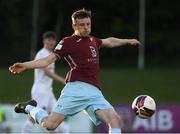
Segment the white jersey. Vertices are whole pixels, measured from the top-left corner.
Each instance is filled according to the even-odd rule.
[[[38,68],[40,69],[34,69],[34,82],[32,88],[31,95],[32,99],[36,100],[37,103],[37,107],[41,108],[47,111],[48,113],[52,111],[53,108],[57,101],[53,93],[52,89],[52,85],[53,79],[47,76],[42,68]],[[35,128],[37,129],[38,127],[33,125],[28,119],[25,124],[24,124],[22,129],[22,133],[26,134],[27,133],[31,133],[35,132],[32,130]],[[49,56],[51,52],[46,49],[47,48],[42,48],[36,55],[35,60],[39,59]],[[62,132],[68,134],[69,134],[69,126],[65,123],[61,123],[61,125],[54,131],[57,132]],[[55,63],[53,63],[48,66],[48,70],[54,73],[55,71]],[[41,132],[47,133],[43,131],[45,130],[43,129],[42,131],[41,126],[37,131],[37,133],[39,129],[39,133],[43,133]]]
[[[53,79],[47,76],[42,68],[37,68],[39,69],[34,69],[34,81],[32,89],[32,93],[35,92],[46,92],[50,90],[52,90],[52,85]],[[38,60],[36,59],[41,59],[48,56],[48,54],[49,56],[51,52],[45,48],[42,48],[36,55],[35,59]],[[55,71],[55,63],[53,63],[47,66],[48,70],[54,73]]]

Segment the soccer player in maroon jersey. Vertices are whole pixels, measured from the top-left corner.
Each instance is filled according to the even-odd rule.
[[[72,14],[72,27],[74,31],[74,34],[68,37],[63,38],[56,47],[53,53],[43,59],[30,61],[21,63],[16,63],[8,69],[13,73],[18,73],[22,72],[27,69],[31,69],[44,67],[54,62],[59,58],[64,57],[68,63],[71,69],[67,74],[66,79],[66,85],[61,92],[61,95],[54,107],[53,112],[49,115],[42,109],[36,107],[36,102],[33,100],[23,103],[18,103],[15,107],[15,111],[18,113],[23,113],[30,114],[34,119],[38,123],[43,127],[49,130],[53,130],[63,121],[66,116],[71,116],[83,110],[85,110],[95,125],[99,125],[102,121],[106,123],[109,127],[109,134],[117,133],[121,133],[121,128],[122,126],[121,119],[115,111],[111,105],[104,97],[101,92],[100,82],[99,77],[99,49],[105,47],[111,48],[126,45],[138,45],[141,43],[135,39],[122,39],[111,37],[104,39],[100,39],[90,35],[91,31],[91,12],[84,9],[80,9]]]

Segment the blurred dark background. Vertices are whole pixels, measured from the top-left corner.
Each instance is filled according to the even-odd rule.
[[[71,23],[71,14],[78,9],[85,7],[86,8],[92,10],[93,15],[92,26],[92,34],[100,38],[105,38],[111,36],[122,38],[138,38],[139,22],[139,0],[73,0],[0,0],[0,33],[1,43],[0,56],[1,66],[8,66],[17,61],[24,61],[31,58],[30,50],[32,51],[32,21],[33,17],[37,17],[35,34],[37,35],[36,39],[38,45],[33,48],[36,52],[42,47],[41,38],[42,33],[49,30],[52,30],[56,32],[58,36],[58,40],[65,36],[68,36],[72,34]],[[167,67],[179,67],[180,49],[179,27],[180,1],[176,0],[172,1],[166,0],[161,1],[153,0],[146,0],[145,37],[145,68],[154,66]],[[137,66],[138,50],[136,47],[124,46],[124,48],[114,48],[110,50],[105,49],[101,50],[101,61],[101,65],[108,66]],[[34,3],[38,6],[33,6]],[[33,16],[33,11],[35,12]]]

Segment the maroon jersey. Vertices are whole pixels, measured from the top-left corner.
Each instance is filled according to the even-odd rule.
[[[67,37],[60,41],[58,45],[56,47],[54,51],[55,54],[59,57],[64,57],[65,59],[68,63],[71,69],[67,74],[66,77],[66,82],[73,81],[81,81],[89,83],[94,85],[100,88],[99,69],[99,49],[102,42],[101,40],[92,36],[86,37],[81,37],[74,35]]]

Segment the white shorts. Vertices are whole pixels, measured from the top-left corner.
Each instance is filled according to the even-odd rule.
[[[55,104],[57,100],[56,99],[53,93],[52,89],[41,89],[44,87],[40,86],[36,87],[38,86],[35,87],[38,89],[36,89],[33,87],[31,95],[32,99],[36,100],[37,102],[37,107],[39,107],[47,111],[47,112],[51,112],[53,108],[53,107]],[[42,91],[43,90],[45,91]]]

